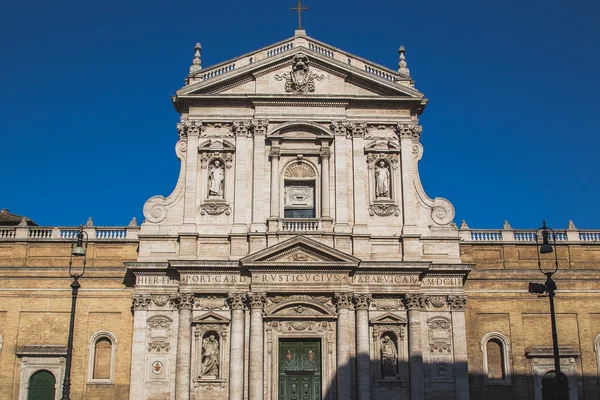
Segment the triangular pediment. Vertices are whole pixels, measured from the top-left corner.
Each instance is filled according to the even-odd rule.
[[[387,313],[372,319],[370,322],[372,324],[376,324],[397,325],[405,324],[408,322],[405,318],[395,315],[391,313]]]
[[[176,97],[180,99],[189,96],[216,95],[270,95],[303,96],[401,97],[409,99],[423,99],[423,94],[414,89],[411,78],[383,66],[371,62],[306,36],[298,36],[258,50],[214,66],[191,73],[188,78],[188,85],[179,90]],[[305,59],[307,68],[302,70],[306,79],[313,82],[301,91],[290,77],[295,74],[294,69],[298,64],[298,58]]]
[[[211,323],[226,324],[230,322],[229,319],[221,315],[217,314],[213,312],[208,312],[198,317],[194,318],[193,322],[196,323]]]
[[[290,239],[250,255],[240,260],[241,264],[246,267],[260,266],[262,267],[275,266],[284,266],[307,267],[318,266],[337,267],[354,267],[358,266],[360,260],[350,255],[316,241],[303,236],[297,236]]]

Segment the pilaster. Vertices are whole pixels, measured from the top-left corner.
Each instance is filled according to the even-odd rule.
[[[469,383],[468,366],[465,313],[467,297],[463,295],[453,295],[448,297],[448,303],[450,307],[452,318],[454,357],[455,380],[456,388],[456,400],[469,400]]]
[[[369,308],[373,297],[369,294],[355,294],[354,301],[356,312],[356,346],[357,368],[357,382],[358,400],[371,400],[371,387],[370,348],[369,325]]]
[[[424,304],[424,298],[420,295],[406,295],[406,304],[408,320],[409,361],[410,381],[410,396],[411,400],[424,400],[424,388],[422,344],[421,309]]]
[[[228,302],[231,309],[230,360],[229,377],[229,396],[230,400],[243,400],[244,396],[244,352],[245,330],[245,319],[246,297],[244,293],[230,293],[228,297]]]
[[[351,345],[350,336],[352,331],[350,315],[352,308],[352,302],[353,298],[352,293],[335,293],[334,298],[338,313],[337,326],[337,347],[336,351],[337,357],[337,386],[338,400],[351,400],[352,373],[351,358]]]
[[[170,300],[173,306],[178,307],[179,311],[178,333],[176,363],[176,371],[175,400],[188,400],[190,396],[191,370],[192,325],[192,309],[194,302],[194,295],[190,293],[180,293],[173,296]]]
[[[264,396],[264,352],[263,321],[263,307],[266,300],[266,293],[254,293],[250,292],[248,295],[248,302],[250,306],[250,338],[249,361],[249,399],[262,400]]]

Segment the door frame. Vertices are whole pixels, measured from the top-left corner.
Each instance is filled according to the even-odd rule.
[[[265,350],[267,354],[266,360],[267,394],[266,399],[278,400],[279,378],[279,347],[280,339],[292,339],[296,340],[311,339],[319,339],[321,344],[321,399],[326,400],[328,394],[332,394],[336,365],[336,349],[335,345],[336,329],[335,321],[314,320],[308,321],[295,321],[268,321],[265,325]]]

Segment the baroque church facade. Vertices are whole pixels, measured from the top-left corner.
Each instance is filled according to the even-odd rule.
[[[90,236],[88,278],[83,280],[75,334],[73,398],[273,400],[468,399],[545,399],[544,380],[553,369],[547,303],[526,293],[526,280],[539,280],[534,236],[505,226],[502,230],[475,231],[454,223],[454,208],[446,198],[429,198],[421,185],[417,166],[423,154],[419,118],[428,101],[414,86],[401,46],[397,72],[316,40],[297,29],[293,37],[204,70],[199,43],[185,85],[171,99],[181,118],[175,152],[182,165],[172,194],[150,198],[143,207],[145,223],[121,228],[85,226]],[[0,359],[15,368],[0,373],[0,387],[12,399],[29,399],[35,388],[42,388],[41,372],[47,372],[49,398],[59,399],[64,365],[68,295],[53,296],[50,291],[66,285],[59,268],[68,260],[69,229],[35,227],[23,220],[18,226],[0,228],[0,262],[8,286],[0,295],[16,304],[0,311]],[[598,273],[600,233],[579,231],[572,225],[560,236],[559,259],[568,271],[560,274],[568,281],[558,307],[563,371],[568,379],[568,399],[590,399],[598,397],[600,327]]]

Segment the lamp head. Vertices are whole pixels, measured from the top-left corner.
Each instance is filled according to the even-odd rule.
[[[532,294],[541,295],[545,293],[546,291],[546,287],[544,284],[531,282],[529,284],[529,293]]]
[[[553,252],[553,248],[552,247],[549,243],[549,233],[545,221],[543,221],[542,234],[542,244],[540,247],[540,254],[548,254]]]
[[[86,255],[86,251],[84,247],[83,246],[83,233],[81,229],[77,234],[77,241],[76,245],[73,249],[72,251],[72,255],[77,257],[81,257]]]

